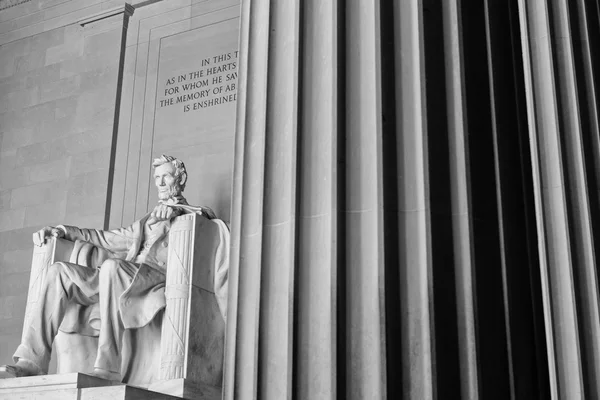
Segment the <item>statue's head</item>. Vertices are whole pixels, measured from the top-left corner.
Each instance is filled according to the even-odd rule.
[[[167,200],[181,194],[185,188],[187,177],[186,167],[182,161],[171,156],[163,155],[153,161],[154,173],[154,178],[155,184],[158,190],[158,194],[159,200]]]

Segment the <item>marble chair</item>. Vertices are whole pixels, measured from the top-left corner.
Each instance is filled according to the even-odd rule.
[[[170,228],[166,284],[165,288],[166,308],[155,316],[151,324],[139,329],[126,330],[122,346],[122,376],[125,383],[181,397],[220,398],[222,380],[225,322],[215,292],[227,277],[219,276],[215,261],[218,253],[223,253],[223,240],[215,223],[197,214],[185,214],[174,219]],[[54,262],[65,261],[91,267],[99,265],[109,256],[106,252],[87,243],[73,242],[62,239],[53,239],[41,247],[34,247],[31,274],[24,326],[29,323],[30,313],[37,302],[40,284],[49,266]],[[56,337],[54,355],[57,359],[57,373],[79,372],[92,373],[98,344],[97,331],[92,326],[83,334],[73,332],[64,320],[59,333]],[[92,320],[97,310],[87,307],[80,307],[75,315]]]

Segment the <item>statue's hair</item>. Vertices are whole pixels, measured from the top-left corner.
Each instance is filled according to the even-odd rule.
[[[182,192],[185,188],[187,180],[187,172],[184,163],[180,160],[174,157],[166,155],[162,155],[158,158],[154,159],[153,164],[152,164],[154,168],[167,163],[171,163],[175,169],[175,176],[177,180]]]

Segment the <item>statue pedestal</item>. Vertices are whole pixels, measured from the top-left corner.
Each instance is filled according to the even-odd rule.
[[[194,382],[187,379],[181,378],[154,382],[148,388],[153,391],[168,394],[179,398],[205,400],[221,400],[222,396],[222,392],[220,387],[216,387]]]
[[[103,399],[118,400],[174,400],[181,399],[181,397],[175,397],[130,386],[79,373],[67,373],[69,374],[47,375],[29,377],[0,379],[0,400],[85,400],[99,400]]]

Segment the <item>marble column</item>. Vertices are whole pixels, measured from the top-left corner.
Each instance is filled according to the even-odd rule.
[[[598,112],[593,84],[593,72],[589,44],[586,12],[598,12],[590,3],[552,0],[544,2],[520,2],[521,23],[527,97],[528,117],[534,187],[536,198],[537,229],[544,302],[545,327],[548,344],[548,355],[551,390],[553,397],[574,399],[600,396],[599,380],[600,376],[600,325],[598,281],[592,215],[597,212],[597,195],[591,196],[590,190],[597,189],[598,169]],[[592,148],[584,149],[584,141]]]
[[[600,61],[593,48],[600,40],[598,9],[583,1],[543,0],[475,1],[467,5],[460,0],[359,1],[349,0],[289,2],[250,0],[242,2],[239,81],[232,217],[231,289],[226,344],[224,392],[225,399],[326,399],[403,398],[528,399],[597,397],[599,317],[595,254],[600,250],[600,154],[597,98]]]

